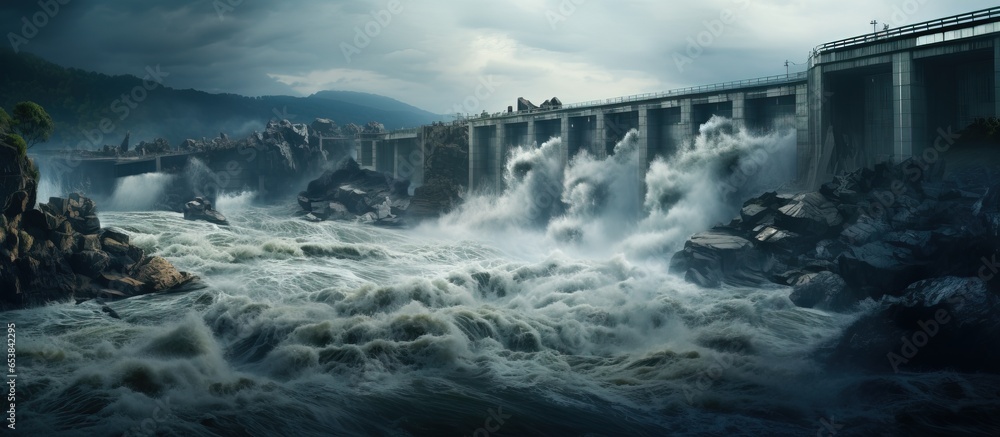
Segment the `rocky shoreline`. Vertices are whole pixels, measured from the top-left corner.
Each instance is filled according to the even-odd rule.
[[[933,370],[1000,371],[1000,352],[980,349],[979,345],[1000,341],[1000,280],[993,278],[998,274],[1000,247],[1000,184],[990,185],[988,181],[944,176],[944,163],[932,166],[915,159],[895,165],[883,164],[836,177],[816,191],[797,194],[766,193],[744,203],[739,216],[730,223],[692,236],[671,260],[671,271],[705,288],[775,284],[792,287],[789,298],[797,306],[837,312],[855,311],[864,300],[875,304],[836,341],[818,351],[824,362],[858,366],[874,371]]]
[[[72,194],[65,198],[54,197],[36,207],[38,171],[31,160],[7,144],[0,143],[0,161],[4,177],[0,189],[3,210],[0,216],[0,310],[18,309],[53,302],[96,298],[115,299],[180,290],[196,286],[198,277],[179,271],[164,258],[146,255],[144,250],[131,244],[129,235],[119,230],[101,228],[95,202],[78,194]]]

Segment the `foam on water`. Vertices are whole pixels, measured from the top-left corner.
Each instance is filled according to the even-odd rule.
[[[19,405],[19,424],[36,435],[145,433],[196,435],[473,435],[493,410],[509,414],[498,433],[513,435],[716,435],[720,434],[813,435],[831,415],[865,434],[894,419],[885,406],[903,407],[947,382],[943,376],[825,375],[810,352],[842,331],[857,315],[832,314],[794,307],[785,287],[702,290],[666,273],[653,259],[687,232],[730,214],[728,198],[710,185],[733,175],[732,164],[788,140],[785,135],[759,136],[721,128],[715,140],[689,145],[670,160],[654,163],[645,177],[653,195],[618,196],[640,185],[633,132],[604,160],[578,155],[565,170],[556,165],[558,141],[516,150],[507,169],[510,187],[498,195],[475,197],[461,210],[418,229],[401,231],[342,222],[309,223],[289,216],[294,205],[254,206],[252,193],[219,196],[218,208],[230,218],[230,227],[184,220],[179,213],[101,211],[102,224],[124,229],[139,246],[201,276],[207,288],[189,293],[141,297],[110,303],[123,320],[110,319],[94,303],[64,304],[7,313],[18,327],[19,390],[27,394]],[[997,388],[993,379],[971,377],[961,387],[969,397],[982,396]],[[555,193],[551,203],[525,200],[542,189]],[[887,398],[860,395],[870,384],[886,389]],[[763,189],[764,183],[740,185],[745,190]],[[643,201],[639,214],[625,210]]]
[[[163,200],[163,195],[169,184],[173,184],[177,176],[163,173],[146,173],[140,175],[130,176],[117,179],[113,193],[108,199],[98,199],[101,209],[117,211],[151,211],[163,208],[159,205]]]

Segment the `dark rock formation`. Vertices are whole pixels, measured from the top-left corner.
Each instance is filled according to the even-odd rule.
[[[524,111],[529,111],[536,110],[539,108],[528,100],[520,96],[517,101],[517,112]]]
[[[5,172],[0,185],[0,199],[3,203],[3,212],[0,216],[0,309],[11,309],[75,298],[85,299],[102,296],[116,298],[174,290],[191,283],[195,277],[177,270],[163,258],[146,256],[142,249],[131,245],[128,236],[121,231],[101,229],[95,202],[76,193],[64,198],[52,198],[35,209],[36,175],[33,164],[11,147],[0,142],[0,162]]]
[[[864,316],[847,329],[843,335],[828,348],[820,351],[828,363],[835,366],[859,367],[876,372],[899,372],[947,370],[973,372],[1000,372],[1000,349],[988,346],[1000,342],[1000,297],[989,290],[980,278],[942,277],[913,283],[906,289],[902,298],[887,298],[882,308]]]
[[[408,212],[411,217],[418,218],[436,217],[451,210],[460,203],[468,180],[468,129],[463,126],[445,125],[436,125],[425,129],[425,142],[429,151],[424,162],[424,184],[416,188]]]
[[[551,99],[545,101],[540,105],[540,109],[546,110],[559,109],[563,106],[561,100],[556,97],[552,97]]]
[[[123,140],[118,149],[119,153],[123,155],[128,153],[130,148],[130,132],[126,132],[125,138]]]
[[[834,311],[851,311],[863,300],[871,298],[873,307],[836,339],[816,351],[816,357],[832,368],[851,367],[879,373],[925,371],[1000,372],[1000,352],[989,346],[1000,342],[1000,239],[997,231],[1000,220],[1000,186],[990,186],[988,176],[977,179],[967,172],[951,171],[962,178],[947,177],[942,164],[927,165],[915,160],[893,166],[884,164],[837,177],[818,191],[789,197],[768,193],[746,202],[733,223],[693,236],[672,259],[672,268],[691,282],[712,288],[724,283],[742,285],[764,280],[793,287],[789,298],[798,306]]]
[[[196,197],[195,199],[186,203],[184,209],[184,218],[188,220],[202,220],[221,225],[228,225],[228,221],[225,216],[213,208],[212,203],[200,197]]]
[[[884,164],[837,177],[818,191],[791,196],[768,193],[745,202],[738,218],[732,223],[692,237],[672,261],[672,270],[685,276],[688,281],[708,287],[716,287],[722,284],[747,285],[764,282],[793,286],[792,301],[801,306],[845,311],[862,299],[904,295],[911,284],[926,279],[944,276],[983,276],[981,259],[989,259],[1000,251],[996,225],[1000,216],[1000,186],[985,190],[985,185],[970,185],[951,180],[920,178],[943,173],[940,169],[920,169],[918,162],[908,161],[895,166]]]
[[[336,170],[328,171],[308,184],[307,190],[300,193],[298,200],[308,220],[317,221],[332,219],[360,220],[380,225],[392,226],[401,224],[399,217],[409,206],[409,182],[394,180],[388,175],[369,170],[361,169],[357,162],[349,158],[340,164]]]

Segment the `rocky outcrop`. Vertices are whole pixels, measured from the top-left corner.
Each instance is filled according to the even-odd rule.
[[[880,373],[926,371],[1000,372],[1000,352],[988,346],[1000,342],[1000,241],[997,231],[1000,214],[1000,185],[990,186],[986,177],[978,180],[966,172],[951,172],[963,177],[947,177],[940,162],[932,166],[911,160],[894,166],[885,164],[839,176],[818,191],[794,195],[765,194],[746,202],[734,222],[694,236],[672,259],[672,269],[691,282],[710,288],[724,284],[751,285],[771,282],[791,287],[790,300],[798,306],[833,311],[858,310],[861,300],[872,300],[864,314],[838,337],[816,350],[815,357],[832,369],[850,368]]]
[[[394,226],[402,224],[401,216],[409,206],[410,200],[408,193],[409,181],[394,180],[388,175],[369,170],[361,169],[357,162],[349,158],[339,165],[336,170],[328,171],[309,183],[307,189],[299,194],[298,200],[307,220],[315,221],[330,220],[358,220],[384,226]]]
[[[187,220],[198,220],[207,221],[211,223],[222,225],[229,225],[228,221],[225,216],[213,208],[212,203],[200,197],[196,197],[195,199],[186,203],[184,209],[184,218]]]
[[[462,195],[468,182],[468,129],[463,126],[438,124],[425,129],[425,140],[429,150],[424,163],[424,183],[415,189],[409,212],[410,216],[416,218],[433,218],[450,211],[462,201]]]
[[[964,184],[957,181],[916,177],[942,173],[940,169],[921,168],[918,162],[909,161],[896,165],[883,164],[838,177],[817,191],[793,195],[765,194],[745,202],[738,218],[729,224],[692,237],[672,259],[672,270],[694,283],[707,287],[717,287],[722,284],[751,285],[771,282],[794,287],[791,297],[796,305],[846,311],[862,299],[906,295],[909,286],[919,281],[944,276],[973,277],[994,273],[981,267],[1000,252],[996,223],[1000,214],[1000,185],[985,191],[985,185]]]
[[[96,205],[91,199],[75,194],[62,198],[53,198],[35,208],[36,184],[33,163],[4,144],[0,144],[0,160],[6,169],[0,197],[4,203],[0,221],[0,309],[12,309],[75,298],[82,299],[97,297],[117,298],[175,290],[193,282],[195,277],[179,271],[163,258],[147,256],[141,248],[131,245],[128,235],[118,230],[101,228]]]
[[[902,372],[948,370],[970,372],[1000,372],[1000,350],[990,346],[1000,341],[1000,297],[988,289],[985,282],[978,278],[941,277],[916,282],[907,287],[903,297],[886,297],[882,307],[861,317],[827,348],[818,351],[827,363],[833,366],[859,367],[874,372]]]

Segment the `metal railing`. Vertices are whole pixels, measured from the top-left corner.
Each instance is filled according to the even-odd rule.
[[[563,105],[560,109],[567,109],[624,103],[671,97],[751,87],[789,83],[804,80],[807,76],[807,72],[799,72],[789,74],[750,79],[677,89],[656,93],[647,93],[615,98]]]
[[[953,27],[971,24],[971,23],[1000,21],[1000,6],[977,11],[901,27],[836,41],[823,44],[814,48],[817,53],[880,41],[888,39],[934,31],[938,31]]]

